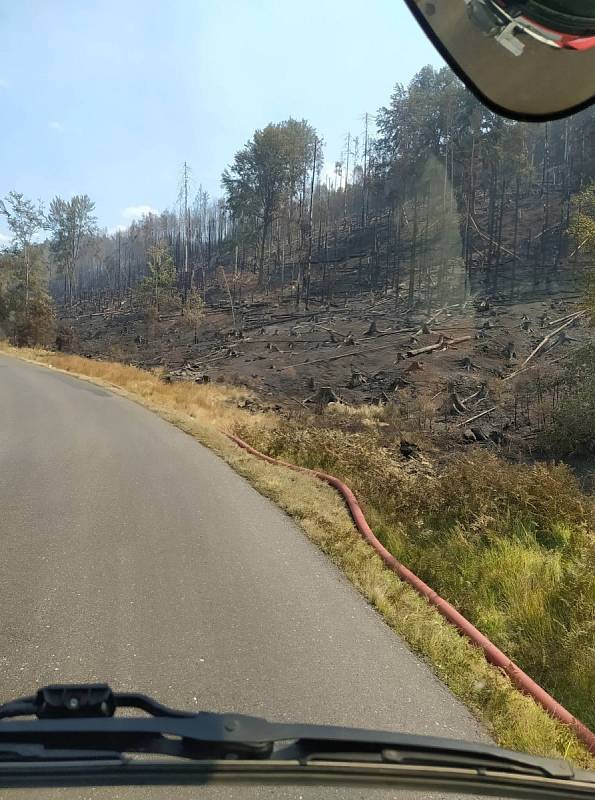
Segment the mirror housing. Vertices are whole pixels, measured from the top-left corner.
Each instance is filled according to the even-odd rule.
[[[499,114],[518,120],[545,121],[567,116],[595,102],[595,0],[404,0],[436,48],[454,71],[483,103]]]

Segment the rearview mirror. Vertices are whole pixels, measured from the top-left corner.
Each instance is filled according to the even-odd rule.
[[[589,105],[595,100],[595,0],[405,0],[420,24],[444,58],[467,85],[483,102],[497,112],[516,119],[543,121],[565,116]]]

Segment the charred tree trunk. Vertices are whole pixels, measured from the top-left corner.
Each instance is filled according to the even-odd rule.
[[[501,263],[502,245],[502,228],[505,202],[506,180],[503,174],[501,182],[501,191],[500,195],[497,228],[496,250],[493,280],[494,291],[498,291],[498,283],[499,271]]]
[[[412,305],[414,297],[416,264],[417,246],[418,213],[417,193],[415,193],[414,199],[413,228],[411,245],[410,266],[409,275],[408,298],[409,305]]]
[[[513,242],[512,250],[513,254],[511,277],[511,297],[514,297],[516,285],[517,246],[518,233],[519,213],[520,187],[520,176],[517,174],[515,182],[515,204],[514,219]]]

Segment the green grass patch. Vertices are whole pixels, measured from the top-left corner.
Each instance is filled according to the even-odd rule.
[[[355,491],[378,538],[397,557],[463,613],[540,684],[588,726],[595,726],[595,564],[594,503],[584,494],[566,466],[512,464],[492,454],[480,451],[471,457],[454,456],[442,469],[404,467],[401,459],[380,441],[372,428],[357,432],[334,427],[332,414],[326,414],[323,420],[303,417],[287,421],[275,428],[240,430],[258,449],[301,465],[323,469],[346,481]]]

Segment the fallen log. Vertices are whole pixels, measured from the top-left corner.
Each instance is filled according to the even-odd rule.
[[[505,378],[510,379],[520,372],[529,362],[532,359],[541,351],[545,344],[576,320],[587,314],[587,310],[581,310],[583,311],[576,312],[561,325],[543,338],[520,366],[518,370]]]
[[[408,351],[406,354],[408,358],[413,358],[417,356],[435,351],[439,349],[446,349],[449,347],[472,339],[472,335],[468,335],[452,339],[441,335],[437,343],[419,349]]]
[[[460,422],[455,425],[456,428],[465,426],[474,421],[492,412],[492,411],[496,410],[497,406],[493,406],[493,407],[481,412],[474,416],[466,420]]]
[[[412,333],[415,330],[412,328],[407,328],[405,329],[401,329],[386,331],[382,331],[377,333],[373,338],[379,338],[385,336],[397,335],[398,334]]]
[[[348,334],[341,332],[318,323],[312,323],[312,327],[318,328],[328,333],[331,337],[335,336],[344,339]]]
[[[465,406],[472,400],[476,400],[475,404],[476,406],[479,402],[487,397],[487,386],[485,383],[481,385],[480,389],[463,399],[462,398],[462,402]]]
[[[449,397],[449,401],[450,408],[447,410],[451,410],[455,413],[459,414],[468,413],[465,403],[465,401],[461,399],[456,391],[452,391]]]
[[[236,357],[239,355],[237,351],[227,348],[224,352],[217,355],[216,356],[198,360],[195,362],[199,365],[202,365],[213,362],[232,357]]]
[[[416,331],[414,335],[420,335],[426,333],[431,333],[431,326],[446,309],[445,308],[441,308],[428,320],[424,323],[421,328]]]
[[[469,215],[472,223],[475,228],[476,232],[483,238],[487,241],[491,241],[493,245],[498,244],[492,238],[480,230],[475,220],[472,215]],[[521,257],[520,257],[510,250],[505,247],[500,243],[499,247],[502,252],[504,252],[514,258],[518,261],[522,261]]]
[[[445,342],[445,337],[441,335],[437,343],[413,350],[407,351],[406,355],[409,359],[423,354],[430,353],[438,349],[446,347]]]
[[[573,312],[550,322],[548,322],[548,327],[550,327],[559,323],[562,323],[575,316],[575,314],[579,313],[581,312]]]
[[[558,335],[557,339],[550,344],[548,346],[543,353],[548,353],[555,347],[559,345],[564,344],[573,343],[579,341],[574,337],[569,337],[564,330]]]
[[[569,254],[568,259],[569,260],[592,238],[593,238],[593,234],[589,234],[578,246],[573,252]]]
[[[309,365],[333,361],[348,357],[352,357],[352,358],[369,353],[379,351],[385,349],[394,347],[395,346],[392,344],[375,347],[356,350],[351,349],[338,355],[324,357],[317,359],[300,362],[279,367],[279,371],[286,369],[293,368],[305,365]]]

